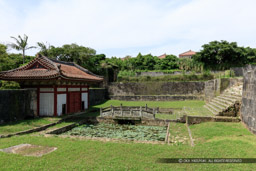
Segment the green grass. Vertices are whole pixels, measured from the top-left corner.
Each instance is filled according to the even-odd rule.
[[[242,129],[241,123],[235,123],[227,122],[229,123],[213,122],[206,122],[208,123],[204,123],[193,125],[190,126],[191,131],[194,132],[193,135],[199,142],[205,142],[209,140],[218,139],[222,137],[232,138],[236,138],[238,137],[242,139],[248,136],[251,136],[251,133],[246,129]]]
[[[62,127],[76,123],[76,121],[64,121],[66,122],[62,122],[53,126],[49,127],[49,129],[61,128]]]
[[[93,106],[96,108],[104,107],[108,107],[111,105],[116,106],[120,106],[121,104],[124,106],[145,106],[147,103],[148,107],[154,107],[171,108],[175,108],[192,107],[201,107],[206,104],[205,103],[204,101],[191,100],[185,101],[125,101],[113,100],[109,100],[99,105]]]
[[[100,142],[101,141],[84,140],[77,138],[71,138],[49,137],[26,135],[0,139],[0,149],[23,143],[29,143],[35,145],[49,146],[59,148],[55,151],[42,157],[27,157],[16,154],[7,154],[0,151],[0,166],[1,170],[176,170],[245,170],[255,170],[256,164],[160,164],[155,162],[159,158],[207,158],[232,158],[236,157],[241,158],[256,158],[256,136],[252,134],[240,123],[204,123],[190,126],[193,138],[195,138],[195,147],[191,147],[187,144],[169,145],[138,144],[134,143]],[[175,135],[186,134],[184,125],[179,125],[174,124],[171,133]],[[179,131],[175,131],[176,127]]]
[[[11,134],[9,133],[14,133],[31,129],[45,125],[55,122],[56,122],[61,118],[55,118],[45,117],[43,118],[39,118],[35,119],[25,120],[14,122],[3,124],[0,125],[0,135]]]
[[[109,100],[99,105],[94,106],[90,109],[97,109],[101,108],[108,107],[111,105],[116,106],[120,106],[121,104],[124,106],[143,106],[148,105],[148,107],[154,108],[158,107],[163,108],[174,108],[174,113],[175,114],[156,114],[156,118],[163,119],[177,119],[184,115],[184,114],[196,116],[213,116],[213,115],[208,109],[204,108],[205,103],[206,102],[197,100],[179,101],[125,101],[113,100]],[[100,112],[91,112],[87,114],[84,115],[91,116],[98,116]],[[181,108],[185,109],[185,112],[180,110]],[[176,107],[177,110],[175,110]]]
[[[174,113],[170,115],[169,113],[169,115],[165,114],[157,114],[156,117],[162,119],[177,119],[183,116],[183,115],[196,116],[214,116],[214,114],[213,114],[207,109],[202,106],[194,107],[186,107],[186,106],[181,110],[174,110]]]
[[[170,126],[170,136],[171,144],[177,145],[181,145],[182,143],[182,142],[187,145],[191,144],[190,143],[188,131],[186,125],[182,123],[172,123],[171,121]]]

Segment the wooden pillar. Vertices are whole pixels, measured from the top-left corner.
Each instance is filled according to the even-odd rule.
[[[57,116],[57,86],[54,86],[54,116]]]
[[[90,106],[89,99],[89,86],[87,86],[87,106],[89,110],[89,104]]]
[[[66,114],[68,114],[70,112],[69,99],[68,86],[66,86]]]
[[[82,110],[82,91],[81,84],[79,88],[80,90],[80,95],[79,98],[80,102],[79,105],[80,103],[79,107],[81,112]]]
[[[37,87],[37,115],[40,116],[40,89],[41,88]]]

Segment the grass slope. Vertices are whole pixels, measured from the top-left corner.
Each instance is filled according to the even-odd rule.
[[[120,106],[121,104],[124,106],[145,106],[147,103],[148,107],[155,107],[170,108],[174,108],[191,107],[201,107],[206,103],[203,101],[194,100],[184,101],[125,101],[113,100],[109,100],[99,105],[93,106],[97,108],[103,107],[107,107],[111,105],[116,106]]]
[[[46,117],[44,118],[39,118],[35,119],[25,120],[14,122],[3,124],[0,125],[0,135],[8,134],[13,133],[14,133],[31,129],[39,127],[55,122],[56,122],[61,118],[54,118]]]

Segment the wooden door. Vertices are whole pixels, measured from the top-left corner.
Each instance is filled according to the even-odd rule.
[[[81,93],[79,92],[69,92],[69,113],[75,113],[81,111]]]

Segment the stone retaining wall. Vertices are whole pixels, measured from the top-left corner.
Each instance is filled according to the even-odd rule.
[[[242,96],[241,115],[242,120],[253,133],[256,134],[256,91],[256,66],[254,65],[249,65],[245,68],[244,73],[243,94]]]
[[[205,83],[203,82],[141,82],[137,83],[111,83],[108,88],[109,95],[116,96],[125,96],[144,95],[166,95],[164,96],[171,95],[203,95],[204,93]]]
[[[107,90],[103,88],[90,88],[89,91],[89,105],[91,106],[99,104],[107,100],[108,99]]]
[[[243,67],[233,67],[229,69],[232,71],[233,71],[236,77],[242,77],[244,74],[243,75],[244,71]]]
[[[36,107],[37,101],[37,95],[36,91],[32,90],[0,90],[0,123],[18,120],[33,116],[37,113]]]

